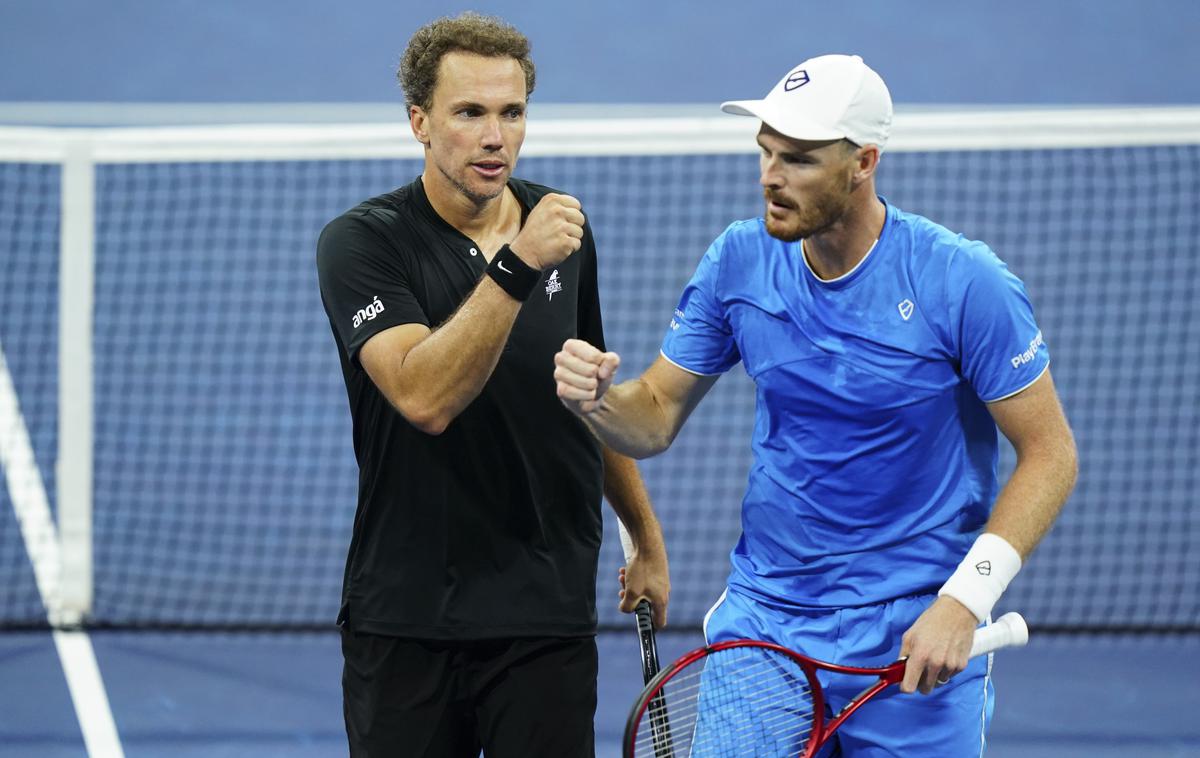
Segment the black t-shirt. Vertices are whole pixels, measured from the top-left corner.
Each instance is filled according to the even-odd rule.
[[[436,214],[420,180],[365,202],[329,223],[319,238],[317,260],[322,298],[338,347],[353,423],[354,448],[360,469],[358,502],[345,574],[340,621],[365,632],[429,639],[481,639],[502,637],[591,635],[596,631],[595,584],[601,531],[602,461],[599,443],[556,397],[552,359],[567,338],[578,337],[604,349],[594,240],[587,225],[581,249],[547,272],[521,309],[498,363],[482,391],[437,437],[420,431],[392,407],[360,365],[357,353],[370,337],[400,324],[419,323],[435,328],[450,318],[477,285],[487,265],[477,245]],[[551,189],[512,178],[508,185],[527,213]]]

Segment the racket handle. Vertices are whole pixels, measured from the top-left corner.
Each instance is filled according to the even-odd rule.
[[[652,613],[650,603],[643,599],[637,605],[634,612],[639,636],[642,661],[643,680],[648,683],[660,670],[652,618]],[[626,563],[631,558],[633,551],[631,538],[622,522],[618,520],[619,534]]]
[[[626,564],[632,558],[633,548],[631,538],[624,524],[618,518],[619,535]]]
[[[655,634],[652,620],[651,607],[648,601],[642,599],[635,608],[635,614],[640,646],[643,682],[648,684],[651,679],[660,671]]]
[[[974,640],[970,654],[971,658],[989,653],[1002,648],[1024,646],[1028,641],[1028,627],[1023,617],[1018,612],[1009,612],[994,621],[991,625],[978,629],[975,633]]]

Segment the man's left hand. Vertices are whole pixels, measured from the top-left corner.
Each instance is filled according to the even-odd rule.
[[[947,683],[951,677],[965,669],[978,622],[973,613],[952,597],[942,595],[922,614],[903,636],[900,655],[907,658],[905,675],[900,687],[904,693],[919,691],[928,695],[938,685]]]
[[[655,628],[663,628],[667,622],[667,608],[670,591],[669,573],[666,552],[659,537],[653,544],[640,548],[631,559],[628,566],[622,566],[619,570],[620,593],[620,610],[627,613],[632,613],[640,599],[647,599],[650,603]]]

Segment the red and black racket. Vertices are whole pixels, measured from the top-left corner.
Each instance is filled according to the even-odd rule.
[[[652,679],[638,698],[627,721],[623,745],[623,758],[812,758],[848,717],[888,686],[902,681],[906,667],[903,659],[881,668],[860,668],[821,662],[775,644],[748,639],[717,643],[687,653]],[[1028,642],[1028,628],[1018,613],[1009,613],[976,632],[970,657]],[[817,678],[817,670],[872,677],[876,679],[829,720],[825,715],[825,697]]]

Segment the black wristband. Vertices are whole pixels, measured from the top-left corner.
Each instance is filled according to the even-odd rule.
[[[526,301],[542,278],[542,271],[529,266],[506,244],[495,254],[485,272],[509,295],[520,302]]]

